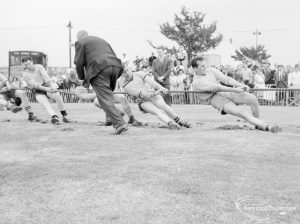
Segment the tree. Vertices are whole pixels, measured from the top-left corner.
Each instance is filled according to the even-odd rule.
[[[151,42],[153,41],[148,40],[147,41],[149,44],[150,45],[155,49],[163,49],[166,53],[170,53],[171,55],[175,55],[179,53],[179,49],[174,46],[171,48],[170,48],[166,46],[161,45],[157,46],[156,46]]]
[[[187,54],[189,60],[195,56],[219,45],[222,40],[223,36],[220,34],[216,34],[216,22],[212,22],[211,24],[203,24],[205,14],[196,11],[190,12],[183,6],[179,15],[175,14],[174,25],[170,25],[170,22],[163,23],[160,27],[160,32],[169,39],[170,39],[178,43],[178,45],[183,47]]]
[[[268,55],[264,45],[258,45],[257,48],[252,46],[253,47],[240,47],[240,49],[235,51],[235,54],[237,54],[230,57],[234,58],[237,61],[241,61],[246,58],[250,59],[257,62],[262,63],[266,62],[271,56],[272,55]]]

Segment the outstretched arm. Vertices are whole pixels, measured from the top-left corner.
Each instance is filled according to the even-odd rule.
[[[209,92],[213,93],[218,92],[238,92],[236,93],[244,92],[244,89],[241,87],[235,88],[224,86],[220,84],[218,84],[211,82],[194,82],[193,85],[194,90],[201,92]]]
[[[227,85],[233,86],[235,87],[239,87],[247,89],[248,89],[250,88],[246,85],[242,83],[237,82],[237,81],[230,77],[226,76],[218,70],[216,69],[212,69],[215,76],[217,80],[218,80]]]
[[[144,79],[146,83],[150,85],[152,87],[157,90],[164,91],[162,92],[167,91],[168,91],[167,89],[163,87],[158,83],[156,82],[148,76],[147,75]]]
[[[90,101],[94,100],[97,96],[96,97],[96,93],[92,92],[94,93],[89,93],[88,89],[84,87],[80,86],[78,86],[77,88],[76,86],[75,92],[76,96],[77,96],[81,99],[86,101]]]

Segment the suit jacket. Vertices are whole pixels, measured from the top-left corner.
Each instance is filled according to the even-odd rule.
[[[170,59],[166,56],[165,56],[162,61],[158,58],[155,59],[152,64],[152,72],[154,76],[156,82],[160,82],[156,79],[159,77],[164,76],[163,84],[170,84],[170,75],[173,67],[173,63],[171,59]]]
[[[275,70],[264,70],[263,73],[265,76],[265,84],[270,85],[276,84],[275,83]]]
[[[74,61],[75,66],[76,64],[76,69],[78,76],[79,80],[86,80],[88,84],[91,79],[101,73],[105,69],[110,66],[122,68],[122,64],[120,59],[116,55],[108,42],[107,42],[101,38],[93,36],[88,36],[83,38],[75,43],[75,49],[76,51]]]
[[[275,74],[275,84],[277,88],[287,88],[288,86],[288,75],[286,71],[282,71],[282,76],[280,80],[279,71],[276,71]]]

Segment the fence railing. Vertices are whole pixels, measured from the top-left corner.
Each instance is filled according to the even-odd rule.
[[[300,89],[296,89],[274,88],[268,89],[251,89],[250,92],[254,94],[257,98],[260,104],[260,105],[273,106],[300,106]],[[198,96],[199,93],[195,91],[170,91],[172,99],[172,104],[201,104],[200,100]],[[65,103],[77,103],[82,101],[75,95],[73,91],[69,90],[63,90],[65,91],[60,93]],[[31,90],[26,90],[26,94],[28,97],[30,102],[36,102],[34,95]]]

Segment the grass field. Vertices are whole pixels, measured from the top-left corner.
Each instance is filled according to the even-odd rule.
[[[142,113],[133,104],[133,110],[138,120],[150,122],[150,127],[131,127],[128,132],[120,136],[111,135],[112,128],[97,125],[96,121],[104,120],[104,113],[90,104],[66,104],[71,119],[79,121],[79,123],[54,126],[50,124],[30,123],[26,121],[27,117],[26,113],[13,114],[8,111],[0,112],[0,223],[36,223],[41,224],[94,223],[156,223],[176,223],[180,224],[195,223],[223,223],[227,224],[270,223],[300,224],[300,218],[300,108],[272,107],[261,107],[262,118],[268,122],[280,125],[284,131],[276,134],[253,130],[250,125],[242,129],[222,130],[223,126],[237,124],[237,119],[230,116],[221,116],[209,106],[189,105],[173,105],[174,109],[180,115],[194,124],[194,128],[175,131],[156,125],[158,120]],[[269,206],[270,210],[238,208],[241,203],[255,203],[260,205]],[[38,105],[34,104],[35,114],[45,119],[49,119],[44,110]],[[238,200],[248,196],[248,200]],[[284,207],[291,209],[284,212]]]

